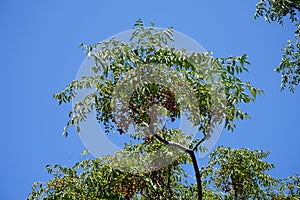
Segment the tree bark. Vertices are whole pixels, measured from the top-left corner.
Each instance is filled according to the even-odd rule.
[[[195,173],[195,175],[197,183],[198,199],[198,200],[202,200],[203,197],[202,192],[202,185],[201,176],[198,165],[196,158],[195,153],[194,151],[188,151],[187,153],[189,154],[192,160],[193,165]]]

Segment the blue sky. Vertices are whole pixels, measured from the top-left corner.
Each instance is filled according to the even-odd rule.
[[[44,167],[48,164],[64,164],[68,166],[87,157],[79,155],[84,148],[74,130],[67,138],[60,136],[71,105],[58,106],[57,102],[52,98],[52,94],[59,91],[74,78],[79,67],[85,56],[78,46],[80,42],[93,43],[107,38],[117,33],[130,29],[135,21],[141,17],[145,23],[153,22],[160,27],[167,27],[172,26],[177,30],[193,38],[207,50],[214,52],[214,56],[224,56],[248,54],[251,62],[250,71],[242,77],[258,87],[265,90],[266,94],[259,97],[255,103],[243,107],[252,116],[250,120],[240,122],[234,133],[229,133],[224,130],[217,145],[269,150],[271,154],[268,161],[275,164],[277,168],[270,173],[277,177],[284,177],[300,172],[299,145],[300,88],[293,94],[286,91],[280,92],[280,76],[272,71],[280,61],[282,52],[281,48],[286,44],[286,40],[293,37],[293,27],[288,23],[283,27],[278,24],[267,24],[261,19],[254,21],[253,16],[257,0],[241,1],[236,0],[220,1],[198,1],[194,0],[178,1],[162,1],[155,0],[147,2],[139,1],[60,0],[44,1],[17,1],[0,1],[1,50],[0,48],[2,76],[0,80],[2,93],[1,98],[1,146],[2,158],[0,168],[2,175],[0,185],[0,191],[1,199],[25,199],[31,189],[32,183],[37,180],[45,181],[49,179]]]

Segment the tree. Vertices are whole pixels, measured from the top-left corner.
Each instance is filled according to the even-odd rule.
[[[85,96],[83,100],[76,103],[73,109],[69,114],[69,118],[63,133],[67,137],[69,127],[75,126],[77,131],[80,132],[80,122],[84,121],[89,113],[96,109],[98,122],[104,126],[107,133],[125,134],[132,124],[136,131],[130,135],[132,145],[125,144],[123,151],[118,152],[114,157],[106,157],[113,168],[121,169],[126,180],[132,178],[139,182],[145,183],[147,187],[159,190],[156,199],[164,199],[166,189],[162,185],[172,186],[168,193],[170,197],[187,186],[178,183],[178,179],[167,175],[168,170],[164,161],[175,157],[178,161],[167,163],[175,167],[175,173],[181,172],[180,163],[190,162],[194,168],[197,185],[197,199],[203,199],[202,182],[195,152],[206,150],[200,145],[210,137],[215,127],[222,125],[229,130],[234,131],[236,120],[248,119],[249,115],[239,108],[240,104],[252,102],[263,91],[253,86],[248,82],[243,82],[238,76],[241,72],[248,71],[245,65],[249,63],[246,55],[223,58],[214,58],[210,52],[189,52],[184,49],[176,49],[168,43],[172,41],[173,29],[169,28],[164,30],[156,29],[152,22],[149,28],[144,27],[142,21],[138,20],[134,26],[134,30],[129,44],[113,39],[91,45],[81,45],[89,57],[94,60],[96,65],[90,69],[94,76],[85,76],[78,80],[73,81],[59,93],[52,96],[60,102],[70,102],[76,95],[77,90],[93,88],[97,90]],[[179,129],[165,126],[161,128],[157,125],[162,122],[161,118],[168,118],[172,123],[184,114],[188,115],[189,122],[204,136],[194,139],[184,133]],[[129,191],[123,189],[117,190],[110,190],[106,193],[112,198],[118,197],[130,198],[135,195],[141,198],[152,197],[155,191],[148,194],[143,190],[135,190],[140,185],[132,185],[133,189]],[[141,160],[135,160],[135,153],[140,153],[144,155],[142,164],[146,163],[144,169],[147,173],[141,177],[149,177],[144,180],[139,176],[135,176],[139,171],[130,171],[135,164],[139,164]],[[160,169],[163,182],[157,188],[148,184],[153,174],[159,174]],[[51,188],[46,194],[52,197],[62,194],[71,197],[74,191],[67,189],[67,193],[56,192],[52,183],[46,188]],[[59,170],[71,170],[72,177],[76,175],[74,168],[68,169],[59,167]],[[129,153],[133,155],[131,160],[123,159]],[[124,174],[124,169],[130,172],[130,177]],[[111,187],[115,187],[119,184],[112,181]],[[154,153],[161,149],[160,156]],[[88,164],[86,174],[91,171]],[[84,186],[83,194],[89,190]],[[58,174],[59,180],[65,175]],[[42,188],[41,195],[46,192]],[[71,181],[68,174],[67,181]],[[160,159],[152,159],[156,156]],[[101,194],[98,198],[104,198]],[[158,76],[160,80],[154,79]],[[166,180],[171,181],[165,184]],[[103,183],[99,182],[98,187]],[[141,140],[142,144],[138,145]]]
[[[275,71],[282,74],[281,79],[281,88],[282,90],[287,87],[293,93],[295,89],[295,86],[299,85],[300,81],[300,45],[299,41],[300,35],[300,22],[298,16],[300,9],[300,0],[261,0],[256,6],[255,19],[261,16],[268,22],[277,22],[283,25],[284,21],[284,17],[289,16],[290,21],[295,25],[295,37],[293,41],[289,40],[287,41],[288,45],[283,48],[283,54],[281,62]]]

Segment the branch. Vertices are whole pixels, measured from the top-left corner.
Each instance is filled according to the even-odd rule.
[[[198,165],[194,151],[190,151],[192,152],[188,152],[192,160],[193,165],[195,173],[195,175],[197,183],[198,200],[202,200],[203,196],[202,198],[202,188],[201,173],[200,173]]]
[[[180,144],[172,142],[170,142],[167,140],[158,135],[159,134],[154,134],[154,137],[165,144],[168,145],[176,147],[186,152],[188,152],[192,151],[192,150]]]
[[[205,141],[206,137],[202,138],[196,145],[193,149],[188,148],[183,146],[184,145],[177,144],[179,143],[170,142],[166,139],[163,138],[157,134],[154,134],[154,137],[163,143],[167,145],[170,145],[178,148],[188,153],[190,157],[192,160],[193,168],[194,166],[195,175],[197,183],[197,192],[198,200],[202,200],[202,192],[203,194],[202,188],[201,173],[200,173],[196,157],[194,152],[203,141]]]
[[[198,148],[200,144],[206,140],[206,136],[204,136],[195,146],[192,150],[193,151],[194,151]]]

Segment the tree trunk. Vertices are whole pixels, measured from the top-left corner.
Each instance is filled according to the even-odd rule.
[[[189,154],[192,160],[193,165],[195,173],[197,183],[198,199],[198,200],[202,200],[202,185],[201,176],[198,165],[196,158],[195,153],[194,151],[188,151]]]

